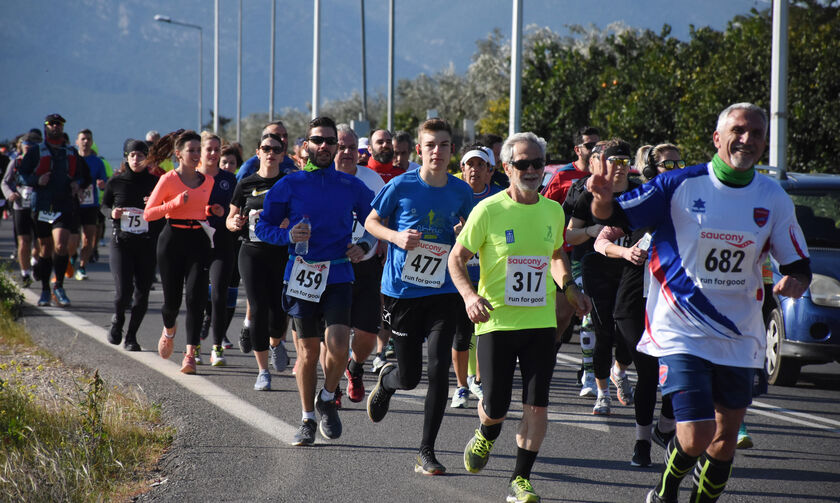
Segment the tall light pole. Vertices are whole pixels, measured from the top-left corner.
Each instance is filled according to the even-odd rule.
[[[387,113],[387,129],[393,132],[394,114],[394,0],[389,0],[389,32],[388,55],[388,80]]]
[[[313,65],[312,98],[312,117],[313,119],[319,116],[320,86],[320,74],[319,70],[320,50],[320,0],[314,0],[314,10],[313,21],[314,25],[313,32]]]
[[[219,45],[220,41],[220,29],[219,0],[215,0],[214,9],[214,15],[215,19],[214,24],[214,88],[213,105],[214,109],[213,120],[213,132],[217,134],[219,133],[219,67],[220,49]]]
[[[510,95],[509,126],[509,135],[512,135],[520,130],[521,112],[521,78],[522,34],[522,0],[513,0],[512,25],[511,48],[511,66]]]
[[[788,43],[788,9],[787,0],[773,0],[772,28],[771,90],[770,123],[770,164],[784,171],[787,169],[787,113]]]
[[[271,27],[270,34],[271,32],[270,51],[270,75],[269,112],[269,116],[268,118],[269,122],[273,121],[274,111],[275,64],[275,45],[276,33],[275,35],[276,27],[276,0],[271,0]]]
[[[241,100],[242,78],[242,0],[239,0],[239,15],[238,19],[239,23],[238,38],[238,48],[237,71],[237,106],[236,141],[241,143]]]
[[[362,120],[367,120],[367,109],[366,86],[366,46],[365,42],[366,38],[365,29],[365,10],[364,6],[365,0],[360,0],[361,6],[361,59],[362,81],[362,91],[361,95],[362,101]]]
[[[193,24],[177,21],[172,19],[168,16],[158,15],[153,16],[155,21],[197,29],[199,32],[199,49],[198,96],[198,122],[197,131],[200,131],[202,127],[203,91],[203,31],[201,26]]]

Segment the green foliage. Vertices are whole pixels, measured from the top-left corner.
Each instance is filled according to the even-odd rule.
[[[16,319],[20,316],[24,298],[17,284],[12,280],[12,276],[9,270],[9,264],[0,266],[0,311],[10,314],[12,318]]]

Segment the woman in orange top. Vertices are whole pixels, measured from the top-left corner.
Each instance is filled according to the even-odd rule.
[[[193,131],[185,131],[175,139],[175,153],[179,167],[161,176],[146,205],[143,218],[149,222],[166,217],[166,224],[158,239],[157,256],[164,296],[162,311],[164,327],[158,346],[159,355],[167,360],[173,352],[177,318],[185,283],[187,311],[186,320],[187,342],[181,373],[195,374],[194,350],[200,343],[201,320],[208,287],[208,262],[211,246],[210,229],[206,221],[209,197],[214,183],[213,179],[196,171],[201,155],[200,136]]]

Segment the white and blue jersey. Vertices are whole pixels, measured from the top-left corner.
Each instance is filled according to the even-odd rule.
[[[661,174],[648,183],[617,198],[632,228],[654,227],[650,251],[650,286],[646,309],[645,332],[637,347],[640,351],[656,357],[674,354],[691,354],[720,365],[762,368],[765,350],[765,332],[761,309],[764,294],[761,266],[768,252],[783,265],[808,257],[804,236],[796,220],[792,200],[780,186],[769,178],[757,174],[748,185],[736,189],[719,182],[709,163]]]
[[[410,228],[422,232],[420,246],[409,252],[392,243],[388,245],[387,260],[382,274],[381,293],[396,298],[417,298],[432,295],[457,292],[447,269],[448,254],[455,241],[454,226],[460,222],[460,218],[466,220],[473,206],[473,191],[467,183],[451,175],[447,175],[447,184],[442,187],[432,187],[422,180],[419,169],[393,178],[376,196],[372,205],[382,219],[387,221],[388,227],[399,232]]]

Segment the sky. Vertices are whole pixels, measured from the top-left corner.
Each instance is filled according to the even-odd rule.
[[[152,128],[164,133],[181,127],[196,128],[198,120],[198,30],[154,21],[156,13],[203,27],[203,122],[209,122],[213,99],[214,0],[4,0],[0,31],[4,76],[0,81],[3,109],[0,115],[0,140],[9,139],[33,127],[41,127],[46,114],[59,112],[68,120],[65,129],[73,138],[80,129],[91,129],[101,154],[110,159],[119,159],[124,138],[141,137]],[[432,74],[452,66],[459,73],[466,71],[478,40],[485,38],[495,28],[510,37],[512,5],[511,0],[395,0],[395,78],[413,78],[422,73]],[[771,7],[769,0],[606,0],[596,1],[523,0],[523,25],[547,27],[562,35],[569,35],[568,25],[594,25],[601,28],[619,20],[632,27],[660,30],[665,23],[672,25],[672,36],[687,41],[690,25],[722,30],[733,16]],[[313,0],[277,1],[275,76],[275,114],[288,107],[306,110],[312,95]],[[361,32],[360,0],[321,0],[321,101],[344,99],[361,90]],[[242,116],[269,111],[271,0],[243,0],[243,67]],[[237,47],[239,0],[220,0],[220,53],[219,110],[223,117],[236,116]],[[388,0],[364,0],[368,97],[387,90]]]

